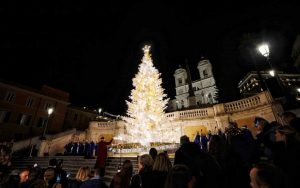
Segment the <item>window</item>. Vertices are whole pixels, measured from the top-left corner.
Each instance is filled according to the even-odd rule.
[[[5,98],[5,101],[8,102],[12,103],[15,102],[16,94],[12,92],[8,92]]]
[[[34,102],[34,98],[30,97],[28,97],[26,102],[26,106],[30,108],[31,107],[33,106]]]
[[[0,123],[4,123],[8,122],[11,115],[11,112],[10,112],[3,110],[1,111],[0,112]]]
[[[37,127],[44,127],[45,126],[47,122],[47,118],[41,117],[40,117],[38,122]]]
[[[178,81],[179,84],[182,84],[182,78],[179,78]]]
[[[206,77],[208,76],[208,73],[206,69],[204,70],[203,71],[203,76]]]
[[[29,125],[32,117],[31,115],[21,114],[19,114],[17,121],[18,124],[21,125]]]
[[[52,104],[49,102],[45,102],[44,109],[47,110],[52,107]]]

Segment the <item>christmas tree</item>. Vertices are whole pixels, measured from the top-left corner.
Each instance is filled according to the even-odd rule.
[[[133,86],[134,88],[131,92],[130,101],[126,101],[128,106],[127,117],[122,117],[125,121],[126,131],[124,135],[119,135],[122,139],[128,143],[139,143],[143,146],[150,146],[150,142],[170,142],[170,135],[171,129],[166,117],[165,111],[169,99],[165,98],[168,96],[164,92],[164,90],[161,85],[162,84],[162,80],[158,71],[153,65],[153,64],[150,52],[150,46],[143,47],[144,55],[142,59],[142,63],[139,65],[138,72],[133,79]]]

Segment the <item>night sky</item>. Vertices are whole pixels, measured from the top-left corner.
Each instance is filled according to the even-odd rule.
[[[271,46],[271,60],[274,66],[281,70],[288,71],[298,71],[292,66],[291,51],[293,43],[300,30],[299,17],[299,6],[294,3],[276,0],[262,2],[257,0],[236,2],[230,1],[221,2],[212,0],[208,2],[200,1],[194,3],[175,0],[166,2],[156,0],[150,1],[90,1],[68,0],[63,2],[59,1],[44,2],[34,1],[18,3],[13,1],[0,6],[0,12],[5,21],[0,23],[1,33],[0,37],[1,57],[0,79],[10,81],[39,89],[44,84],[69,92],[71,105],[93,107],[102,107],[104,111],[115,114],[124,114],[126,110],[126,102],[132,88],[132,79],[137,72],[138,66],[141,61],[142,53],[141,47],[145,44],[152,44],[152,52],[155,66],[162,73],[163,85],[169,97],[173,99],[175,94],[173,73],[179,65],[185,66],[186,58],[191,69],[193,81],[198,79],[197,64],[202,56],[208,58],[213,65],[214,73],[219,91],[219,102],[225,102],[239,99],[237,84],[245,75],[249,71],[254,70],[253,61],[256,61],[260,69],[268,68],[265,59],[252,48],[246,48],[245,36],[250,36],[257,42],[268,41]],[[253,50],[253,56],[248,52]]]

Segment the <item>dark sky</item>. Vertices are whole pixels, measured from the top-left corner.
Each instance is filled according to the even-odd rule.
[[[132,88],[132,79],[136,73],[142,56],[142,46],[147,43],[151,43],[154,64],[162,74],[163,86],[170,98],[174,98],[175,91],[173,74],[179,64],[184,65],[184,59],[188,59],[189,66],[194,80],[199,78],[196,67],[198,62],[202,56],[209,58],[214,67],[214,72],[219,90],[219,101],[224,102],[234,100],[239,98],[237,87],[238,82],[244,77],[247,71],[254,70],[253,61],[257,61],[263,70],[266,63],[264,59],[255,52],[251,59],[248,51],[244,48],[240,48],[243,34],[250,33],[259,41],[268,41],[271,46],[271,61],[279,69],[288,71],[292,70],[291,47],[300,29],[299,18],[299,8],[296,4],[285,1],[241,1],[237,2],[229,1],[222,2],[213,0],[208,2],[200,1],[194,3],[177,0],[166,2],[156,0],[150,1],[90,1],[69,0],[48,2],[40,1],[25,1],[21,3],[10,1],[0,6],[1,17],[7,21],[0,23],[1,34],[0,38],[1,54],[0,78],[8,81],[12,81],[39,89],[43,83],[70,92],[70,100],[73,105],[81,106],[102,107],[105,111],[116,114],[124,113],[126,109],[125,101],[128,97]]]

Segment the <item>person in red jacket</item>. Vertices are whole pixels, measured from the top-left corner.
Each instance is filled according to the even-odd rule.
[[[95,169],[100,169],[100,177],[104,177],[105,173],[105,166],[107,155],[107,146],[111,144],[113,140],[112,138],[109,142],[105,142],[104,137],[101,137],[101,139],[99,143],[98,144],[97,150],[98,152],[97,158],[95,166]]]

